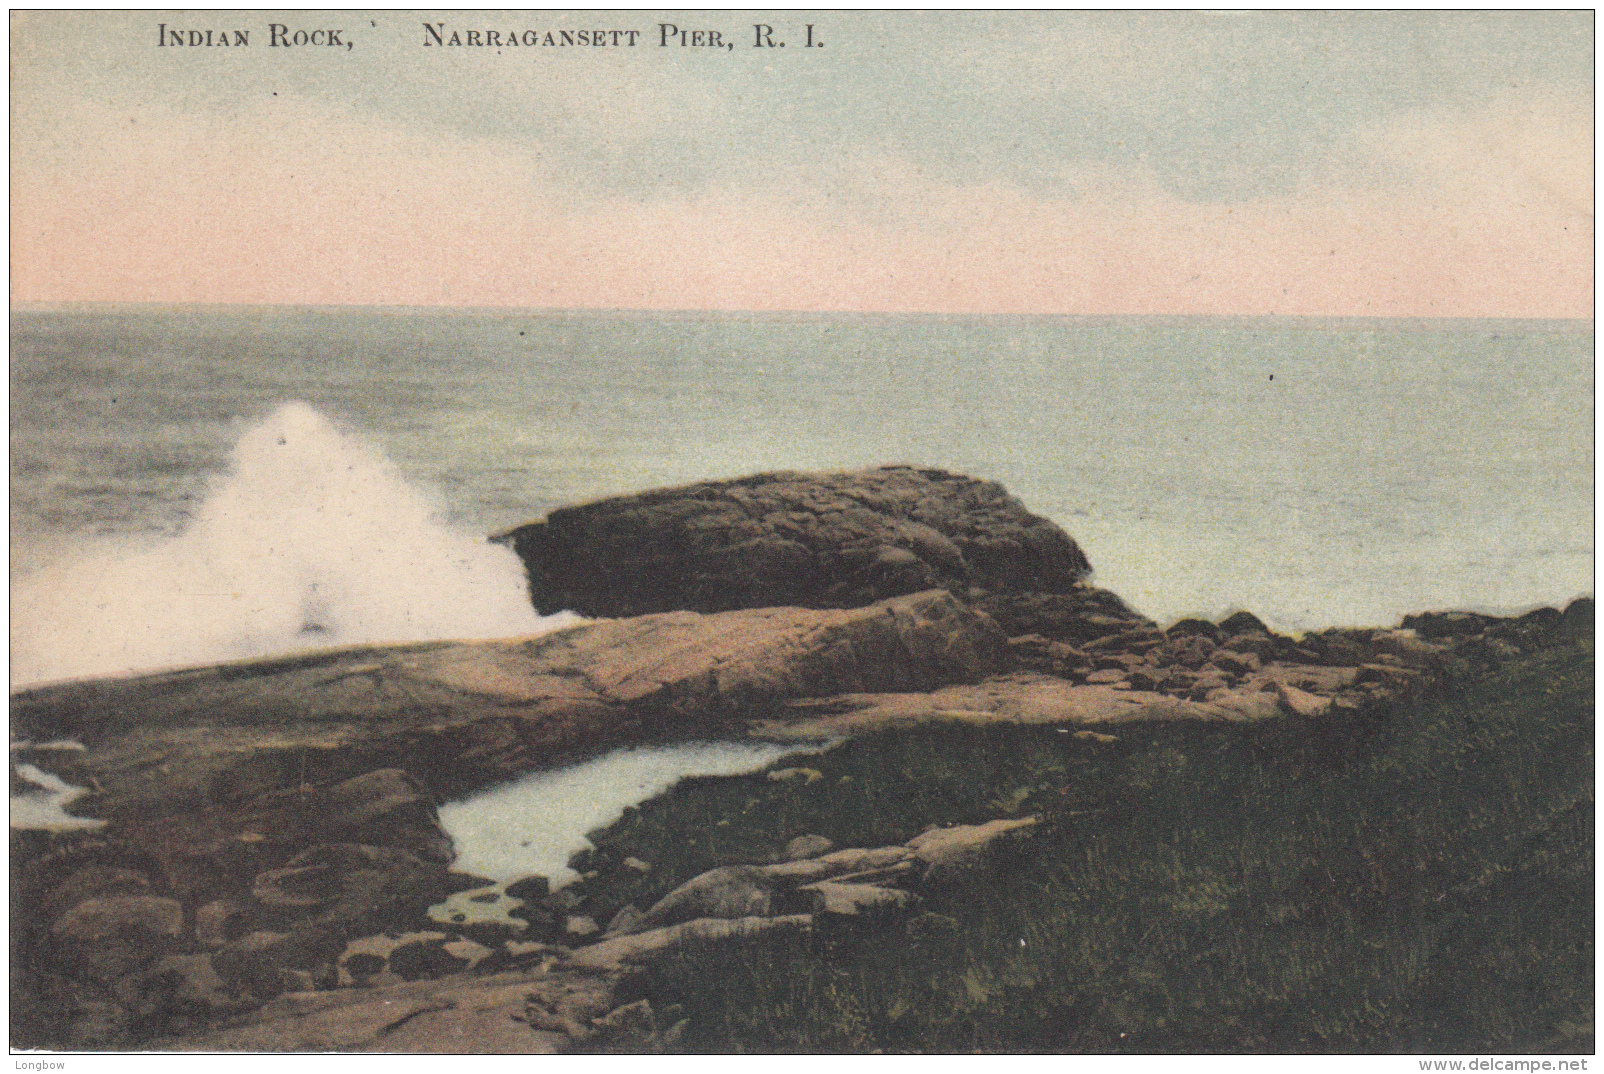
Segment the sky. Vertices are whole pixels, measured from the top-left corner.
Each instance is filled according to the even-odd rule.
[[[568,12],[440,12],[38,11],[11,13],[11,292],[14,303],[84,301],[1048,314],[1592,317],[1593,19],[1591,12]],[[593,29],[637,31],[635,46],[522,45],[529,35]],[[157,45],[167,29],[248,31],[247,47]],[[271,25],[338,32],[339,45],[274,46]],[[465,41],[498,31],[504,47],[438,45],[423,24]]]

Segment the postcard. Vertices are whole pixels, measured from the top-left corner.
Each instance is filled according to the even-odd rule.
[[[18,10],[11,13],[11,1047],[65,1053],[923,1054],[1544,1055],[1565,1071],[1593,1050],[1594,13],[1590,11],[227,10]]]

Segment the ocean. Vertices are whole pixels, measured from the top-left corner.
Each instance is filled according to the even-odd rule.
[[[485,538],[566,504],[665,485],[779,469],[805,470],[910,463],[994,479],[1077,538],[1102,584],[1160,623],[1247,609],[1282,631],[1394,623],[1406,612],[1449,607],[1513,613],[1593,591],[1593,342],[1591,322],[670,314],[350,308],[87,307],[13,311],[11,330],[12,685],[211,662],[329,644],[529,634],[572,619],[540,620],[528,605],[517,560]]]

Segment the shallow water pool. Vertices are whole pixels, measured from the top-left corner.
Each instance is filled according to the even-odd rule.
[[[85,793],[85,789],[67,783],[56,776],[29,764],[15,765],[17,775],[39,787],[40,791],[11,796],[9,802],[9,826],[13,828],[66,830],[73,829],[98,829],[107,823],[103,820],[74,816],[65,812],[65,806]]]
[[[535,874],[547,876],[555,888],[579,876],[567,864],[573,853],[591,847],[586,834],[620,818],[625,808],[657,796],[685,777],[735,775],[757,771],[785,756],[807,751],[794,744],[706,742],[664,746],[641,746],[622,749],[566,769],[535,774],[438,809],[441,824],[454,840],[458,856],[454,869],[499,881]]]

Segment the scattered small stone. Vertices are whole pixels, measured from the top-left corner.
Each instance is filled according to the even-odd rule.
[[[797,836],[788,843],[782,855],[782,861],[796,861],[819,857],[835,849],[835,842],[823,836],[814,834]]]
[[[565,924],[565,931],[569,936],[577,938],[586,938],[600,933],[600,928],[592,918],[582,915],[575,915],[567,918]]]
[[[554,946],[537,942],[512,940],[504,943],[503,948],[510,962],[516,964],[540,960],[546,957],[556,957],[562,950]]]
[[[1355,684],[1377,683],[1386,686],[1412,686],[1420,680],[1420,673],[1416,669],[1379,663],[1368,663],[1360,666],[1355,678]]]
[[[1260,670],[1262,665],[1260,659],[1252,653],[1243,653],[1225,649],[1218,649],[1210,656],[1210,663],[1223,671],[1240,676],[1247,675]]]
[[[1275,659],[1278,647],[1276,642],[1269,634],[1257,633],[1246,633],[1233,636],[1220,644],[1220,648],[1235,653],[1252,656],[1262,663],[1271,661]]]
[[[461,972],[471,964],[467,959],[459,956],[458,951],[485,950],[482,946],[466,940],[448,941],[443,935],[435,934],[399,946],[390,953],[386,969],[406,980],[436,978]]]
[[[1493,617],[1470,612],[1432,612],[1405,616],[1402,621],[1402,628],[1415,630],[1421,637],[1434,638],[1462,637],[1478,634],[1496,621]]]
[[[85,900],[58,918],[51,929],[55,939],[65,945],[86,976],[101,980],[113,980],[175,948],[183,932],[183,907],[175,900],[150,896],[115,895]]]
[[[1144,670],[1134,670],[1129,673],[1128,682],[1131,689],[1142,691],[1152,691],[1157,690],[1160,680],[1153,672]]]
[[[88,899],[116,896],[142,896],[151,894],[151,883],[143,873],[127,868],[92,865],[77,869],[65,880],[50,890],[39,909],[47,920],[54,921],[67,911]]]
[[[1275,684],[1280,702],[1287,710],[1295,715],[1306,718],[1312,718],[1324,715],[1330,710],[1332,703],[1331,698],[1323,698],[1292,686],[1281,684]]]
[[[1169,638],[1174,639],[1198,636],[1203,637],[1213,642],[1218,642],[1222,636],[1217,626],[1205,620],[1190,618],[1178,621],[1164,632]]]
[[[279,971],[282,987],[285,992],[310,992],[318,990],[319,982],[315,973],[309,970],[285,968]]]
[[[461,963],[463,968],[472,972],[495,953],[491,948],[470,939],[460,938],[441,945],[443,950]]]
[[[1240,611],[1220,621],[1218,625],[1219,630],[1222,636],[1227,637],[1244,634],[1255,633],[1268,635],[1270,631],[1264,623],[1251,613],[1244,611]]]
[[[770,781],[781,782],[801,782],[805,784],[810,784],[823,778],[823,773],[816,769],[797,767],[770,771],[766,776]]]
[[[639,930],[645,926],[645,914],[632,904],[627,904],[614,915],[609,922],[603,936],[610,937],[617,935],[625,935]]]
[[[220,947],[241,937],[247,929],[245,909],[233,900],[223,899],[206,903],[195,910],[195,935],[197,942],[208,947]]]
[[[813,911],[815,915],[831,915],[841,917],[857,917],[862,915],[906,910],[918,902],[917,896],[902,890],[860,883],[841,883],[830,880],[802,886],[799,890],[813,896]]]
[[[960,922],[955,918],[935,912],[926,911],[918,914],[908,920],[905,925],[906,934],[915,939],[953,936],[958,933],[961,927]]]
[[[909,841],[907,845],[926,866],[926,875],[944,874],[974,867],[982,863],[989,852],[1003,840],[1014,838],[1038,822],[1038,817],[1032,816],[1015,820],[999,819],[980,825],[966,825],[928,831]]]
[[[656,1023],[649,1000],[643,999],[633,1003],[620,1007],[601,1017],[593,1019],[593,1024],[600,1033],[618,1033],[633,1036],[646,1036],[654,1031]]]
[[[527,901],[537,901],[551,894],[548,877],[537,875],[531,875],[517,880],[505,886],[504,891],[508,896]]]

